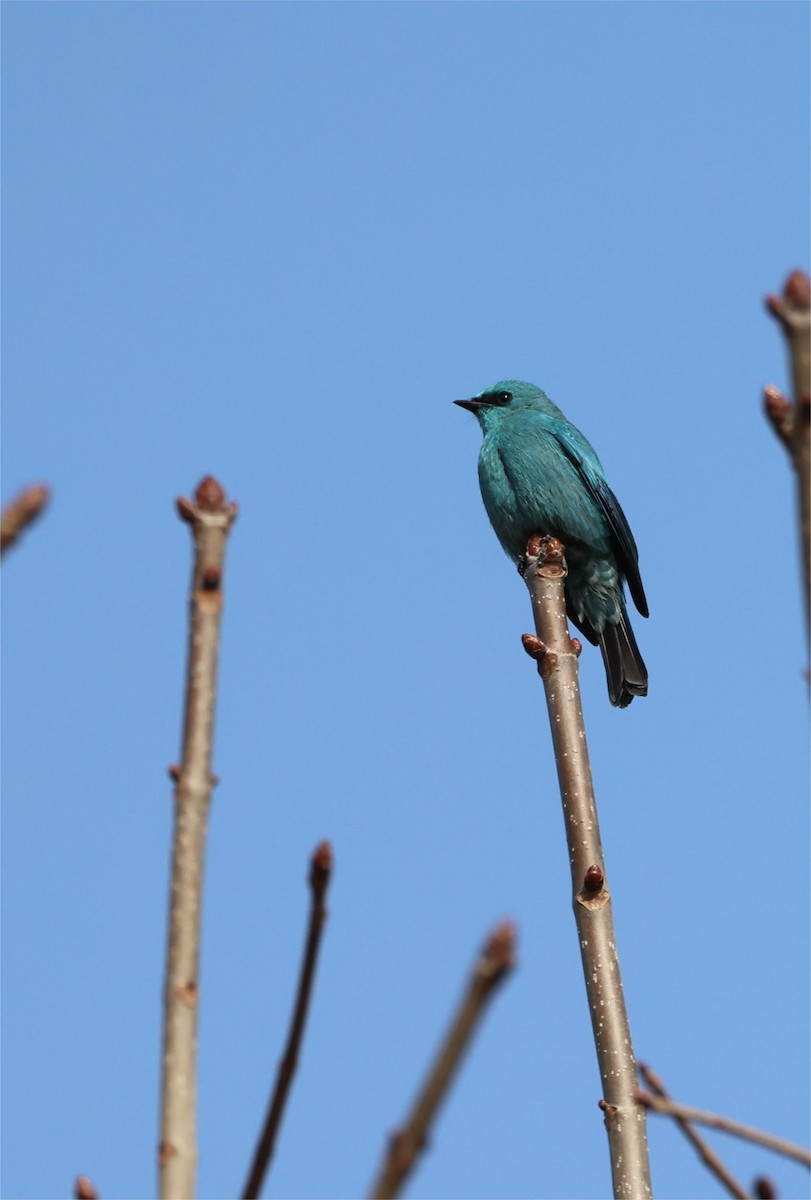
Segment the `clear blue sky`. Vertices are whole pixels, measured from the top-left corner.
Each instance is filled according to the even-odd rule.
[[[605,1198],[610,1179],[543,693],[518,638],[532,623],[526,591],[488,526],[476,485],[477,425],[451,403],[507,375],[539,382],[595,444],[636,534],[652,618],[635,622],[651,678],[650,696],[622,713],[609,708],[600,656],[587,647],[582,660],[584,699],[635,1047],[680,1097],[804,1141],[808,1125],[807,705],[792,479],[759,409],[762,384],[787,382],[783,341],[760,303],[794,266],[808,266],[808,7],[799,3],[3,4],[3,496],[39,479],[54,486],[52,510],[4,566],[3,1022],[3,1197],[64,1197],[77,1170],[90,1174],[106,1200],[153,1194],[171,796],[165,766],[178,758],[190,552],[172,501],[213,471],[241,506],[229,556],[201,984],[200,1197],[233,1197],[242,1181],[288,1018],[304,927],[306,859],[319,839],[332,838],[338,863],[312,1021],[267,1196],[300,1200],[362,1196],[378,1164],[386,1133],[404,1114],[484,934],[505,915],[520,923],[521,965],[492,1008],[408,1194],[416,1198]],[[655,1193],[673,1200],[722,1194],[675,1129],[651,1123]],[[805,1173],[754,1149],[716,1140],[744,1181],[767,1170],[785,1198],[807,1195]]]

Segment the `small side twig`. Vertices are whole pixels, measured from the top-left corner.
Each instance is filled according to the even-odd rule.
[[[254,1200],[260,1195],[267,1169],[273,1155],[276,1138],[297,1064],[308,1012],[322,932],[328,915],[325,903],[325,898],[333,867],[332,849],[329,841],[323,841],[312,854],[309,881],[311,892],[311,910],[297,994],[286,1047],[278,1068],[276,1083],[270,1099],[265,1120],[242,1194],[243,1200]]]
[[[740,1200],[749,1200],[750,1193],[731,1174],[715,1152],[686,1119],[676,1116],[674,1119],[707,1168],[716,1177],[732,1196]],[[638,1062],[638,1071],[654,1095],[669,1100],[669,1096],[660,1077],[646,1063]]]
[[[581,643],[570,637],[566,616],[564,587],[567,568],[560,540],[539,535],[530,539],[521,570],[531,596],[537,635],[523,635],[524,649],[536,660],[545,691],[561,796],[572,879],[572,899],[603,1094],[601,1102],[608,1137],[614,1197],[651,1197],[650,1171],[645,1121],[637,1118],[643,1112],[635,1102],[637,1079],[630,1025],[623,992],[610,892],[608,887],[580,695],[578,661]]]
[[[75,1179],[74,1192],[75,1200],[99,1200],[98,1194],[88,1176],[80,1175]]]
[[[489,999],[498,985],[514,966],[516,931],[512,923],[504,922],[495,929],[488,940],[470,978],[467,990],[424,1084],[404,1125],[391,1136],[383,1165],[370,1193],[373,1200],[390,1200],[398,1195],[427,1141],[429,1128],[445,1095]]]
[[[786,340],[792,377],[793,405],[774,387],[765,388],[765,403],[767,415],[778,436],[789,452],[797,476],[800,532],[804,580],[807,629],[811,640],[811,436],[811,290],[811,281],[805,271],[795,270],[788,276],[781,296],[769,295],[765,298],[766,309],[779,322]]]
[[[762,1146],[802,1164],[811,1169],[811,1153],[806,1148],[778,1136],[744,1124],[733,1119],[678,1103],[640,1090],[637,1094],[637,1102],[643,1107],[658,1113],[682,1118],[687,1121],[703,1124]]]
[[[33,485],[27,487],[21,492],[3,509],[0,521],[0,553],[4,553],[12,546],[25,530],[44,510],[50,500],[51,490],[45,485]]]
[[[200,935],[205,844],[209,806],[215,781],[211,771],[220,627],[223,604],[222,578],[227,537],[237,514],[237,505],[227,503],[223,488],[210,475],[200,483],[193,502],[181,497],[176,503],[180,517],[190,525],[194,543],[194,559],[190,603],[190,625],[182,763],[169,771],[176,784],[171,877],[169,926],[164,1001],[161,1125],[159,1152],[159,1185],[161,1200],[193,1200],[197,1157],[196,1130],[196,1073]]]

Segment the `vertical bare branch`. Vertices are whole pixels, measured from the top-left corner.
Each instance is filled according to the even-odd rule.
[[[748,1200],[749,1192],[738,1182],[715,1152],[686,1119],[674,1116],[674,1119],[707,1168],[721,1183],[736,1200]],[[638,1066],[639,1073],[654,1094],[666,1100],[670,1098],[661,1079],[647,1064],[640,1062]]]
[[[228,534],[238,509],[227,501],[219,482],[208,476],[199,485],[193,502],[183,498],[177,500],[178,513],[191,527],[195,550],[190,603],[190,627],[182,763],[170,772],[176,780],[169,927],[164,1003],[162,1110],[159,1155],[161,1200],[190,1200],[194,1196],[197,1152],[196,1137],[196,1071],[199,956],[205,841],[213,779],[211,769],[218,651],[223,600],[222,583],[224,558]]]
[[[50,498],[50,489],[45,485],[33,485],[26,488],[3,509],[0,524],[0,553],[4,553],[9,549],[25,530],[44,510]]]
[[[578,666],[579,642],[571,640],[566,621],[564,590],[566,568],[562,545],[556,538],[531,538],[522,569],[532,600],[537,636],[523,635],[525,650],[536,659],[545,690],[558,774],[573,883],[573,905],[580,943],[587,994],[603,1090],[602,1102],[610,1150],[614,1196],[643,1200],[651,1195],[646,1126],[635,1098],[637,1082],[630,1027],[624,999],[609,890],[607,883],[580,696]]]
[[[280,1062],[275,1087],[270,1100],[265,1121],[242,1195],[244,1200],[255,1200],[260,1194],[267,1169],[273,1155],[276,1138],[297,1064],[309,1006],[322,931],[328,915],[325,903],[325,897],[333,866],[332,850],[329,841],[323,841],[312,854],[309,881],[311,892],[311,910],[304,954],[292,1021],[284,1054]]]
[[[786,280],[782,296],[768,295],[765,302],[768,310],[778,321],[783,329],[789,354],[793,393],[793,406],[773,386],[765,389],[765,405],[768,418],[788,450],[797,475],[799,515],[807,631],[811,641],[811,440],[809,436],[811,429],[811,281],[805,272],[795,269]]]
[[[398,1195],[427,1141],[429,1128],[446,1093],[488,1001],[498,984],[513,967],[515,951],[515,928],[510,922],[504,922],[495,929],[488,940],[470,978],[468,987],[443,1044],[440,1048],[423,1087],[404,1126],[392,1135],[383,1166],[370,1194],[376,1200],[390,1200]]]

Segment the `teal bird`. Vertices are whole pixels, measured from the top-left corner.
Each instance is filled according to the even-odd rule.
[[[454,402],[475,414],[484,434],[478,465],[480,487],[488,517],[505,552],[518,563],[525,553],[528,540],[535,534],[552,534],[564,543],[568,571],[565,588],[568,617],[591,643],[600,646],[606,670],[610,702],[624,708],[637,696],[647,695],[648,676],[628,618],[624,590],[626,581],[638,611],[647,618],[648,607],[639,572],[637,547],[621,506],[607,483],[601,463],[589,442],[537,386],[523,381],[509,380],[499,382],[471,399]]]

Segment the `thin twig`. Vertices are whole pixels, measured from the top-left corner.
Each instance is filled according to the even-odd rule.
[[[242,1194],[244,1200],[253,1200],[260,1195],[267,1169],[274,1152],[276,1138],[297,1064],[313,987],[314,977],[321,937],[328,913],[324,902],[331,875],[333,863],[332,851],[329,841],[323,841],[312,854],[309,881],[311,892],[311,908],[303,960],[293,1015],[284,1054],[279,1064],[276,1082],[268,1107],[264,1125],[256,1148],[253,1161]]]
[[[447,1034],[405,1124],[391,1136],[383,1165],[370,1193],[373,1200],[390,1200],[398,1195],[427,1141],[429,1128],[449,1088],[451,1082],[489,999],[498,985],[514,965],[516,932],[513,923],[504,922],[495,929],[488,940],[470,978],[469,985]]]
[[[811,1152],[799,1145],[780,1137],[717,1114],[677,1103],[644,1091],[637,1091],[637,1100],[640,1106],[662,1114],[678,1117],[695,1123],[704,1124],[745,1140],[758,1144],[799,1162],[806,1167],[811,1168]]]
[[[181,497],[177,502],[178,513],[191,527],[195,552],[190,601],[190,627],[182,763],[169,771],[176,782],[169,926],[164,1003],[162,1106],[159,1154],[161,1200],[191,1200],[194,1194],[197,1153],[196,1136],[196,1071],[200,933],[205,843],[211,794],[215,781],[211,772],[220,626],[223,605],[222,576],[227,537],[237,513],[237,505],[227,503],[223,489],[213,477],[206,477],[196,490],[195,503]]]
[[[523,635],[524,648],[537,662],[545,691],[560,788],[573,884],[573,902],[593,1031],[603,1091],[602,1107],[609,1143],[614,1196],[641,1200],[652,1195],[645,1120],[638,1120],[642,1111],[635,1102],[637,1079],[629,1020],[624,1000],[610,894],[607,883],[580,696],[578,662],[580,643],[570,637],[566,619],[564,588],[566,570],[563,545],[556,539],[538,536],[530,539],[522,567],[533,605],[537,636]]]
[[[705,1165],[718,1179],[731,1195],[739,1200],[749,1200],[750,1193],[732,1175],[709,1144],[699,1135],[688,1121],[680,1117],[674,1117],[674,1119]],[[645,1063],[639,1061],[638,1066],[639,1073],[655,1095],[664,1099],[671,1099],[660,1077]]]
[[[80,1175],[75,1179],[74,1192],[75,1200],[99,1200],[98,1194],[88,1176]]]
[[[0,521],[0,553],[5,553],[15,542],[25,530],[44,510],[50,498],[50,489],[45,485],[32,485],[24,489],[3,509]]]
[[[811,436],[811,301],[811,281],[805,272],[795,269],[785,282],[782,296],[768,295],[765,300],[767,310],[779,321],[786,340],[792,376],[793,404],[789,412],[783,411],[775,395],[778,389],[766,388],[766,410],[771,423],[789,451],[797,476],[800,534],[804,578],[807,632],[811,641]],[[787,407],[789,402],[782,398]]]

